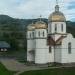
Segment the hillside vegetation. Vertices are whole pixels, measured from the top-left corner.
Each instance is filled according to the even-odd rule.
[[[22,48],[26,50],[26,32],[27,30],[26,29],[29,24],[32,23],[33,20],[34,23],[39,20],[39,18],[37,19],[17,19],[10,17],[6,15],[0,15],[0,41],[3,40],[8,42],[11,46],[11,48],[15,50],[22,49]],[[75,38],[75,22],[68,21],[66,22],[67,24],[67,32],[72,33]],[[48,23],[47,20],[48,19],[43,18],[42,20],[47,23]]]

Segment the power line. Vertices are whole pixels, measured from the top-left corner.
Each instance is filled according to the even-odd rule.
[[[48,48],[33,48],[36,49],[50,49]],[[67,48],[56,48],[57,49],[69,49]],[[33,49],[31,48],[26,48],[29,49]],[[75,49],[75,48],[71,48],[71,49]],[[52,48],[52,49],[56,49],[54,48]]]

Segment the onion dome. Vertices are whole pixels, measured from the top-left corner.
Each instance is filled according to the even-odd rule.
[[[31,23],[33,24],[29,24],[27,27],[27,30],[30,31],[34,30],[35,28],[35,24]]]
[[[57,4],[55,7],[55,11],[49,16],[48,21],[57,22],[61,22],[66,21],[66,19],[63,13],[59,11],[59,6]]]
[[[46,23],[42,21],[37,21],[35,24],[35,29],[46,29],[47,27]]]

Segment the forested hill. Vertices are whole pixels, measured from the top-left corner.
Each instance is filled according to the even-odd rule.
[[[32,22],[33,21],[35,22],[40,19],[32,19],[34,20],[30,19],[17,19],[10,17],[6,15],[0,15],[0,25],[3,29],[4,26],[4,28],[7,27],[15,27],[15,25],[18,29],[19,27],[19,30],[25,30],[26,26]],[[75,22],[67,21],[67,32],[71,32],[75,37]],[[47,19],[41,19],[44,21],[47,23]]]
[[[9,16],[5,15],[0,15],[0,41],[3,41],[1,40],[6,41],[11,45],[12,50],[13,48],[16,49],[21,49],[18,47],[26,48],[27,47],[26,44],[27,46],[26,41],[26,32],[27,24],[28,26],[31,22],[32,24],[32,20],[35,24],[35,22],[39,20],[40,19],[19,19],[13,18]],[[75,38],[75,22],[68,21],[66,22],[67,24],[67,32],[72,33]],[[42,19],[43,21],[47,23],[49,22],[47,22],[48,20],[44,18],[42,18]]]

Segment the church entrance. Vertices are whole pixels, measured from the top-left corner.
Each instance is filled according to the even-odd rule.
[[[29,51],[30,60],[33,62],[35,61],[35,51],[33,50],[31,51]]]

